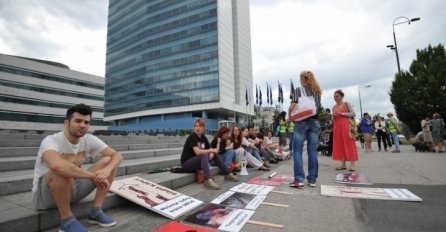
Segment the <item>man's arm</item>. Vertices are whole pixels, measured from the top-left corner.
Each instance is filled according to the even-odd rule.
[[[106,167],[102,169],[95,172],[93,180],[98,183],[103,181],[109,177],[113,170],[119,166],[122,161],[122,155],[110,147],[105,147],[101,152],[102,156],[107,157],[111,157],[111,160]]]
[[[93,179],[94,177],[94,173],[93,173],[81,168],[78,166],[66,160],[62,159],[58,153],[56,151],[52,150],[48,150],[44,152],[42,156],[42,160],[46,162],[49,169],[58,175],[65,177],[74,178]]]

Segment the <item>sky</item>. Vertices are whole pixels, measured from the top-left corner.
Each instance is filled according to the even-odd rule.
[[[429,45],[446,44],[446,18],[444,14],[446,7],[446,1],[440,0],[271,0],[250,0],[251,40],[253,76],[254,83],[262,88],[264,106],[266,102],[266,82],[273,86],[273,98],[277,103],[277,81],[282,82],[285,98],[283,109],[288,109],[290,82],[291,78],[295,86],[299,84],[299,73],[304,70],[312,70],[323,90],[322,105],[330,108],[334,105],[333,92],[341,88],[345,94],[345,100],[351,103],[359,115],[359,91],[361,95],[362,111],[372,114],[394,112],[389,93],[397,68],[395,53],[385,46],[393,44],[392,26],[395,19],[400,16],[411,18],[418,17],[422,19],[410,24],[405,23],[395,26],[401,69],[408,70],[412,61],[416,58],[416,50],[425,48]],[[108,1],[104,0],[0,0],[0,53],[54,61],[64,63],[74,70],[101,76],[105,74],[105,65]],[[397,19],[396,23],[405,21]]]

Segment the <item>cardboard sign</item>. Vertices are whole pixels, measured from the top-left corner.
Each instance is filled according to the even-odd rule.
[[[217,204],[218,204],[233,208],[243,209],[254,210],[265,200],[266,196],[258,196],[247,194],[229,191],[228,191],[219,196],[210,203]]]
[[[213,232],[213,230],[210,230],[202,228],[195,226],[184,224],[174,221],[170,221],[172,222],[167,223],[155,230],[155,232],[192,232],[190,231],[197,232]]]
[[[321,185],[321,195],[328,196],[339,197],[354,198],[369,199],[388,200],[411,201],[422,201],[422,199],[406,189],[377,188],[352,187],[344,186],[337,186]]]
[[[372,185],[372,183],[368,177],[363,174],[350,172],[351,173],[340,173],[335,176],[335,178],[334,182],[341,183],[349,184],[368,185]]]
[[[255,195],[261,195],[266,196],[270,191],[274,189],[274,186],[258,185],[254,184],[242,183],[230,189],[230,191],[244,193]]]
[[[182,194],[173,190],[147,180],[136,176],[119,180],[115,180],[110,188],[110,191],[118,195],[171,219],[177,218],[181,216],[203,204],[203,202],[194,198]]]
[[[213,228],[224,231],[237,232],[241,230],[246,223],[255,212],[250,210],[237,209],[228,207],[221,205],[212,204],[208,204],[194,213],[186,217],[183,221],[201,226],[205,226]]]

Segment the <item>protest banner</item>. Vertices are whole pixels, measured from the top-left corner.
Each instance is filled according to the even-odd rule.
[[[350,172],[348,173],[338,173],[335,177],[335,178],[334,182],[339,183],[351,184],[366,185],[372,185],[372,183],[368,177],[366,175],[358,173]]]
[[[254,184],[242,183],[238,185],[237,185],[230,189],[230,191],[237,192],[245,193],[255,195],[261,195],[266,196],[270,191],[274,189],[274,186],[258,185]]]
[[[339,197],[354,198],[369,199],[388,200],[411,201],[422,201],[422,199],[406,189],[381,188],[369,188],[359,187],[339,186],[321,185],[321,195],[328,196]]]
[[[212,204],[208,204],[194,213],[186,217],[183,221],[189,223],[196,224],[196,225],[209,227],[223,231],[236,232],[240,231],[246,223],[255,212],[256,211],[249,210],[237,209],[221,205]]]
[[[110,188],[110,191],[131,201],[171,219],[175,219],[200,206],[203,202],[194,198],[182,194],[173,190],[160,185],[137,176],[119,180],[115,180]]]
[[[242,193],[237,192],[227,191],[213,200],[211,203],[216,204],[218,204],[234,208],[243,209],[254,210],[263,202],[266,197],[267,196],[258,196]]]

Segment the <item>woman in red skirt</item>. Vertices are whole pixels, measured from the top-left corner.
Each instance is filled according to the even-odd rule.
[[[346,170],[346,160],[351,162],[350,166],[349,171],[355,171],[356,169],[355,163],[358,159],[358,156],[355,138],[351,138],[350,133],[350,125],[349,118],[355,117],[355,113],[349,103],[343,101],[344,94],[341,89],[334,92],[334,99],[336,103],[333,107],[333,114],[334,118],[333,129],[333,160],[341,161],[341,165],[335,169],[338,170]]]

